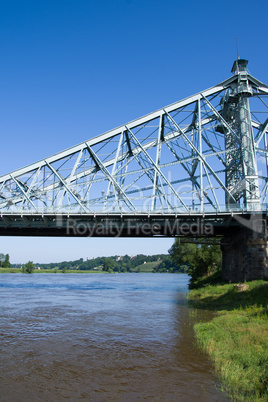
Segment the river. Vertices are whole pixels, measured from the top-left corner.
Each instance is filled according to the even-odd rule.
[[[225,401],[229,400],[220,390],[212,365],[204,354],[194,344],[193,323],[211,317],[209,312],[192,310],[187,306],[186,297],[189,279],[187,275],[171,274],[134,274],[0,274],[0,400],[12,402],[47,401],[135,401],[142,400],[165,401]]]

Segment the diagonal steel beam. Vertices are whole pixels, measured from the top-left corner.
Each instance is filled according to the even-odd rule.
[[[241,143],[241,140],[230,126],[217,110],[214,107],[204,95],[204,94],[201,93],[202,98],[203,98],[213,112],[217,117],[220,122],[221,120],[221,122],[229,132],[231,132],[235,138],[236,138],[239,143]]]
[[[115,188],[118,192],[118,193],[123,195],[125,198],[124,202],[132,207],[134,211],[138,212],[137,211],[135,207],[131,201],[127,196],[124,191],[118,184],[114,178],[107,169],[88,143],[86,143],[89,153],[92,157],[95,162],[99,168],[107,178],[108,179],[112,182]]]
[[[88,212],[88,209],[82,204],[78,198],[71,189],[64,179],[48,161],[46,161],[46,163],[49,168],[55,175],[60,181],[69,194],[72,196],[85,212]]]
[[[125,132],[122,132],[119,139],[118,143],[115,157],[112,169],[111,176],[114,177],[116,165],[118,162],[119,154],[121,149],[124,133]],[[105,200],[104,205],[104,210],[105,210],[107,203],[108,198],[110,189],[111,187],[111,181],[108,182],[108,183]],[[119,201],[115,191],[115,197],[117,200],[117,204],[119,207]]]
[[[255,139],[255,143],[257,147],[259,143],[264,135],[264,134],[268,132],[268,117],[263,124],[262,123],[261,128],[258,133]]]
[[[25,191],[23,187],[16,178],[11,175],[13,174],[10,174],[11,179],[15,182],[22,192],[26,198],[34,208],[37,212],[37,208],[36,207],[29,197]]]

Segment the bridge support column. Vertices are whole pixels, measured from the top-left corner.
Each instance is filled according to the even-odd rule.
[[[267,235],[267,220],[261,216],[251,216],[250,220],[246,221],[242,218],[240,219],[244,221],[245,225],[244,227],[241,221],[241,227],[236,230],[232,229],[226,236],[230,242],[230,245],[222,245],[222,278],[231,282],[242,282],[246,280],[264,279],[268,279],[268,258]]]

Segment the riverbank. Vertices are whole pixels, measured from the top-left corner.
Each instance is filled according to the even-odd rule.
[[[67,268],[59,269],[58,267],[52,268],[51,269],[47,268],[46,269],[42,268],[34,269],[32,273],[50,273],[48,274],[55,273],[64,273],[62,274],[69,273],[104,273],[121,272],[119,271],[104,271],[102,265],[98,266],[97,266],[92,269],[78,269],[80,268],[72,269],[65,269]],[[136,273],[138,272],[141,273],[148,273],[155,272],[157,267],[160,265],[160,261],[156,261],[152,262],[147,262],[149,263],[139,265],[131,269],[129,272]],[[4,268],[0,267],[0,274],[3,273],[22,273],[22,268],[14,268],[12,267],[8,268]],[[126,270],[122,272],[128,272],[127,270]]]
[[[209,322],[196,324],[194,328],[198,344],[207,352],[213,361],[217,372],[220,376],[223,389],[228,392],[233,400],[242,401],[268,401],[268,281],[257,280],[248,283],[242,287],[238,287],[233,284],[217,284],[210,285],[208,281],[201,283],[199,288],[191,290],[188,296],[190,305],[195,308],[215,311],[215,318]]]

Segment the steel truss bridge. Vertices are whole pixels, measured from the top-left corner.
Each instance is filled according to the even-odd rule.
[[[246,60],[239,59],[234,62],[231,77],[215,86],[149,114],[52,156],[0,177],[0,235],[81,236],[209,236],[212,227],[214,236],[223,235],[230,226],[239,224],[239,217],[250,223],[251,214],[266,214],[268,185],[268,149],[267,145],[268,125],[268,87],[248,73]]]

